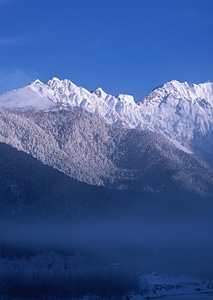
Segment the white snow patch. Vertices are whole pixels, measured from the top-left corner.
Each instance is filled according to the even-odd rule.
[[[209,82],[197,85],[195,84],[181,83],[175,80],[169,82],[155,89],[145,97],[136,103],[131,95],[121,94],[115,97],[104,92],[102,88],[98,88],[92,92],[76,85],[69,80],[61,80],[55,77],[44,84],[38,79],[26,87],[0,95],[0,106],[15,108],[19,107],[24,108],[34,107],[38,109],[47,110],[66,109],[73,106],[82,108],[102,118],[111,125],[129,128],[136,128],[139,130],[150,130],[162,133],[165,137],[169,139],[178,147],[186,152],[202,155],[202,151],[206,153],[206,157],[211,157],[213,152],[213,83]]]

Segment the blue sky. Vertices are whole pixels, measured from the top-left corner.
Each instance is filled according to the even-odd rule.
[[[213,81],[213,0],[207,0],[69,0],[0,0],[0,93],[23,86],[38,78],[42,81],[46,81],[55,76],[61,79],[69,79],[76,84],[92,90],[100,86],[108,93],[115,95],[122,93],[132,94],[138,100],[157,86],[172,79],[194,83]]]

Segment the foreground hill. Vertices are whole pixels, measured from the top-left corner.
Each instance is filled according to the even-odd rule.
[[[1,128],[0,137],[0,141],[25,152],[38,159],[43,163],[57,169],[70,177],[89,184],[106,186],[111,188],[158,192],[170,189],[181,188],[201,195],[205,194],[212,193],[212,185],[213,181],[212,170],[209,166],[195,157],[177,148],[160,134],[154,132],[120,128],[110,126],[98,117],[77,108],[72,108],[66,110],[51,112],[47,112],[35,110],[12,110],[3,108],[1,112],[0,124]]]

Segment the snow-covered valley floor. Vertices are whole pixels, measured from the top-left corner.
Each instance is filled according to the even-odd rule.
[[[164,275],[160,275],[154,272],[145,276],[141,277],[141,293],[135,293],[133,292],[127,295],[123,296],[118,295],[109,299],[134,300],[149,300],[154,299],[177,300],[198,300],[213,299],[213,283],[206,281],[198,279],[185,275],[174,277],[169,277]],[[107,298],[102,298],[92,295],[81,297],[81,300],[102,300]]]
[[[177,300],[198,300],[213,299],[213,283],[195,278],[188,275],[184,275],[172,277],[165,275],[161,275],[155,272],[141,277],[141,293],[135,293],[133,292],[127,295],[119,297],[119,294],[111,299],[132,300],[149,300],[154,299]],[[95,296],[88,295],[81,298],[81,300],[102,300],[107,298],[102,298]]]
[[[141,283],[143,289],[143,283],[147,286],[147,290],[141,298],[138,296],[130,297],[133,299],[157,299],[159,298],[175,300],[178,299],[183,300],[194,299],[213,299],[213,283],[207,282],[209,281],[202,280],[186,275],[171,277],[164,275],[160,275],[154,272],[141,278],[142,282]]]

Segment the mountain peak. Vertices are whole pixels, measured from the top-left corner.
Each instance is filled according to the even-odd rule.
[[[48,80],[48,82],[61,82],[61,80],[59,78],[55,77],[51,78],[53,79]]]
[[[165,86],[175,86],[173,87],[178,86],[182,85],[183,84],[179,81],[174,79],[172,80],[167,82],[162,85]]]
[[[169,81],[165,83],[160,86],[159,86],[152,90],[154,91],[152,92],[160,90],[164,90],[168,92],[176,92],[181,91],[181,90],[189,87],[189,84],[186,82],[181,82],[177,80],[173,80]]]
[[[91,92],[93,93],[91,94],[94,94],[100,98],[105,98],[107,94],[102,88],[99,87],[97,88]]]
[[[117,99],[121,101],[125,101],[127,103],[135,103],[134,98],[132,95],[124,94],[119,94],[117,97]]]
[[[87,111],[90,113],[102,118],[109,124],[120,127],[132,128],[136,128],[140,130],[150,130],[159,132],[174,142],[176,146],[187,151],[196,153],[205,150],[205,156],[212,156],[213,146],[213,122],[212,118],[213,112],[213,83],[190,84],[186,82],[182,83],[176,80],[169,81],[161,86],[156,88],[149,94],[138,102],[136,104],[132,95],[120,94],[116,97],[106,93],[103,89],[99,87],[92,92],[76,85],[68,79],[62,80],[54,77],[45,83],[37,79],[31,84],[23,88],[0,95],[0,105],[9,108],[22,108],[27,109],[30,107],[45,111],[52,111],[77,107]]]
[[[30,85],[35,84],[42,84],[40,85],[44,84],[38,79],[37,79],[29,84],[32,84]]]
[[[204,99],[208,101],[208,102],[212,104],[213,100],[213,83],[211,82],[202,83],[198,84],[190,84],[187,82],[180,82],[176,80],[172,80],[168,82],[167,82],[160,86],[155,88],[153,91],[139,101],[138,103],[147,103],[152,100],[153,103],[154,99],[158,102],[164,101],[166,97],[172,99],[184,99],[188,101],[194,102],[198,99]]]

